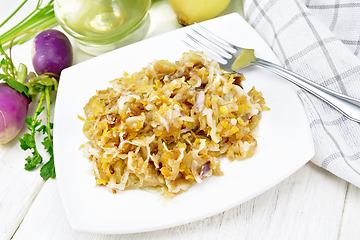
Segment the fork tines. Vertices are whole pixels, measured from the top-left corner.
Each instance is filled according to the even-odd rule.
[[[193,30],[189,33],[186,33],[187,37],[191,40],[191,44],[187,41],[183,40],[183,42],[193,49],[198,51],[202,51],[209,57],[222,63],[226,63],[226,61],[230,58],[232,53],[237,51],[235,46],[209,30],[204,27],[200,24],[195,23],[190,29]]]

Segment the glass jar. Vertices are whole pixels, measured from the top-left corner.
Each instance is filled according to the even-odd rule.
[[[149,9],[151,5],[151,0],[55,0],[54,8],[56,16],[62,28],[70,35],[76,39],[79,44],[80,49],[92,55],[98,55],[115,49],[137,41],[144,37],[148,30],[150,25]]]

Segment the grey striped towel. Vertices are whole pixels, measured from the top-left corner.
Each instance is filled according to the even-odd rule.
[[[265,40],[273,50],[285,67],[329,88],[359,99],[360,97],[360,1],[348,0],[244,0],[244,6],[245,18],[249,23]],[[360,188],[360,124],[349,120],[325,103],[308,93],[299,89],[297,92],[304,104],[308,115],[310,127],[312,131],[315,145],[315,156],[311,161]]]

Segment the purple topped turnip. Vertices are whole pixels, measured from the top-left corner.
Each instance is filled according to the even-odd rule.
[[[6,83],[0,83],[0,144],[4,144],[7,143],[16,137],[22,128],[26,117],[27,116],[29,100],[25,95],[20,93],[12,88]]]
[[[38,34],[35,38],[33,42],[32,53],[32,61],[35,72],[39,75],[49,73],[54,74],[59,76],[61,71],[66,68],[72,65],[73,57],[73,53],[70,41],[62,32],[53,29],[49,29],[42,32]]]

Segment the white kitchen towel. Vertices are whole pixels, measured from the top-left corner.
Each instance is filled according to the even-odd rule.
[[[360,99],[360,1],[348,0],[244,0],[244,6],[245,18],[257,31],[271,47],[285,67],[322,85],[350,96]],[[299,89],[297,93],[304,103],[309,119],[309,123],[313,135],[315,147],[315,156],[311,161],[360,188],[360,124],[349,120],[330,106],[308,93]]]

